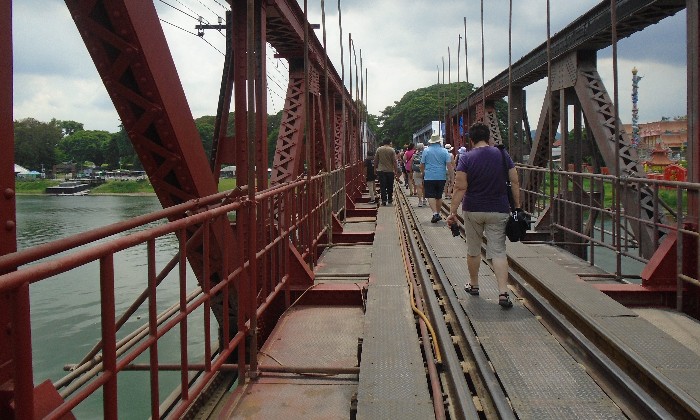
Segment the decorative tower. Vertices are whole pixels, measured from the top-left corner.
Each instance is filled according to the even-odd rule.
[[[632,95],[631,93],[632,101],[632,142],[634,147],[638,148],[640,140],[639,132],[638,117],[638,109],[637,105],[638,99],[638,84],[642,77],[637,75],[638,71],[635,66],[632,70],[633,77],[632,78]]]

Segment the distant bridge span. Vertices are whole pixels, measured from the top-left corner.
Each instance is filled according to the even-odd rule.
[[[567,146],[568,140],[563,136],[562,155],[563,169],[571,162],[576,172],[582,171],[582,139],[594,140],[593,148],[599,150],[605,162],[597,162],[619,176],[644,178],[646,175],[629,137],[616,117],[615,106],[597,71],[596,52],[612,44],[611,6],[609,2],[602,2],[550,38],[549,52],[546,41],[497,75],[450,110],[450,132],[453,144],[461,144],[465,140],[459,139],[458,121],[461,117],[467,125],[479,120],[485,121],[491,129],[492,137],[498,142],[503,142],[493,104],[495,100],[511,95],[508,102],[511,118],[507,143],[512,156],[521,161],[524,154],[530,155],[527,164],[538,167],[546,167],[550,159],[549,152],[554,141],[551,137],[561,123],[561,133],[569,133],[568,106],[573,105],[575,114],[583,116],[589,135],[584,137],[580,123],[575,123],[576,139]],[[687,7],[685,0],[619,0],[617,4],[616,13],[617,19],[616,32],[618,39],[629,36]],[[621,202],[629,217],[654,222],[658,216],[653,204],[653,192],[645,186],[624,191]],[[530,138],[530,126],[525,107],[525,87],[547,77],[551,62],[551,73],[534,140]],[[648,260],[657,249],[655,238],[660,233],[639,224],[633,224],[632,228],[641,245],[641,254]],[[540,174],[527,176],[520,182],[524,189],[538,190],[545,178]],[[567,228],[580,232],[582,226],[580,218],[569,214],[568,220],[560,222]],[[688,160],[691,168],[698,161],[696,155],[691,153]],[[524,200],[528,207],[532,210],[532,200]],[[689,68],[698,68],[696,62],[689,64]],[[581,252],[581,246],[575,244],[573,248]],[[697,211],[690,217],[697,220]],[[546,217],[542,224],[551,223]],[[578,190],[579,199],[583,197]]]

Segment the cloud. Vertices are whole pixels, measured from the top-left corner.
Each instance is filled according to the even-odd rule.
[[[406,92],[435,84],[439,73],[442,79],[442,59],[451,81],[465,80],[465,52],[459,38],[464,35],[464,16],[467,20],[469,81],[478,87],[481,83],[481,2],[477,0],[445,0],[438,3],[422,0],[341,0],[343,40],[339,35],[337,2],[326,1],[326,36],[329,56],[337,72],[341,73],[340,57],[341,43],[344,53],[346,86],[350,84],[349,75],[351,65],[355,79],[355,65],[348,57],[348,33],[352,35],[357,54],[362,50],[363,68],[368,72],[368,105],[371,113],[377,114],[400,99]],[[119,119],[64,3],[57,0],[25,0],[13,3],[14,71],[14,119],[32,117],[47,121],[53,118],[81,121],[89,129],[117,130]],[[640,121],[685,114],[685,13],[681,12],[627,39],[620,40],[618,55],[621,118],[625,122],[630,108],[630,68],[636,66],[644,77],[640,85]],[[225,38],[214,31],[206,31],[203,39],[194,35],[198,15],[213,23],[224,14],[223,1],[180,0],[172,2],[155,2],[174,61],[194,118],[215,113],[219,95]],[[508,67],[508,0],[491,0],[484,3],[484,77],[487,81]],[[546,0],[513,2],[512,62],[546,41]],[[551,33],[555,34],[600,1],[596,0],[564,1],[551,1]],[[269,58],[268,109],[274,113],[283,106],[287,82],[286,60]],[[544,91],[544,82],[528,87],[528,112],[531,120],[539,117]],[[614,89],[609,48],[599,52],[599,71],[609,92]],[[320,2],[311,1],[308,6],[311,23],[321,23]],[[323,32],[320,28],[314,32],[321,41]],[[458,50],[460,70],[457,74]]]

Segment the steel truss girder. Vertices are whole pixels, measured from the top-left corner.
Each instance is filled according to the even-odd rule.
[[[489,128],[491,141],[494,144],[501,144],[503,143],[498,119],[495,108],[494,109],[493,104],[487,104],[485,116],[485,122]]]
[[[338,104],[336,103],[333,109],[333,113],[332,117],[333,121],[333,161],[331,169],[338,168],[343,166],[343,124],[344,120],[342,104]]]
[[[304,152],[303,141],[305,118],[305,84],[303,72],[290,72],[290,74],[284,109],[280,125],[274,158],[270,183],[276,185],[296,179],[303,172],[303,156]]]
[[[565,55],[578,50],[601,50],[611,45],[610,2],[601,2],[550,38],[551,59],[555,60]],[[675,14],[686,7],[686,0],[618,0],[616,13],[617,17],[617,36],[621,39],[641,30]],[[546,77],[548,57],[546,41],[511,65],[512,86],[525,87]],[[507,96],[509,81],[509,70],[503,71],[450,110],[450,117],[469,107],[474,108],[485,96],[486,100],[495,100]]]
[[[304,73],[300,71],[290,71],[290,78],[274,158],[271,177],[271,184],[275,185],[294,180],[303,173],[305,167],[305,141],[311,141],[311,161],[306,163],[312,174],[333,168],[327,168],[326,149],[327,149],[325,116],[320,83],[320,74],[313,69],[309,73],[309,100],[305,107]],[[334,152],[332,156],[334,160],[338,159],[339,138],[340,130],[334,130],[333,147]],[[310,115],[310,127],[304,131],[305,119],[305,114],[307,107]],[[337,119],[335,111],[331,116],[334,120],[335,125]]]
[[[163,208],[216,193],[217,186],[189,107],[153,3],[140,0],[95,0],[91,1],[67,0],[67,5],[132,143],[161,203]],[[232,232],[226,220],[217,220],[212,230],[210,271],[214,280],[221,279],[223,242],[233,241]],[[201,284],[203,269],[201,239],[196,239],[187,257]],[[214,312],[221,324],[221,302],[216,302]],[[235,314],[235,293],[231,293],[231,313]],[[187,232],[187,237],[192,237],[196,229]]]
[[[549,152],[553,139],[550,134],[550,128],[559,126],[560,119],[560,99],[559,95],[553,95],[549,92],[546,92],[538,123],[535,139],[533,141],[529,156],[528,164],[532,166],[543,167],[548,164],[550,156]],[[528,175],[523,178],[522,183],[522,189],[526,191],[538,191],[544,179],[544,174],[540,172],[528,171]],[[534,211],[534,206],[536,198],[534,195],[528,195],[527,201],[524,202],[524,208],[530,211]]]
[[[312,143],[313,160],[309,166],[313,169],[312,174],[317,174],[325,170],[329,171],[326,155],[328,144],[326,139],[327,135],[326,124],[326,116],[321,95],[312,95],[310,99],[310,108],[312,111],[312,123],[313,135],[311,139]]]
[[[619,165],[619,176],[645,178],[645,172],[638,160],[638,156],[627,133],[622,128],[622,124],[618,119],[617,123],[619,137],[615,139],[615,109],[595,66],[582,64],[579,68],[575,89],[590,129],[606,164],[610,168],[614,168]],[[627,216],[634,218],[639,218],[644,221],[665,223],[662,215],[655,215],[653,203],[653,192],[646,186],[638,187],[633,185],[622,189],[621,200]],[[652,257],[655,250],[654,231],[637,223],[631,223],[631,228],[641,247],[641,255],[648,259]],[[619,161],[616,163],[615,148],[619,148]]]
[[[266,0],[267,8],[267,40],[275,49],[280,57],[290,60],[301,59],[304,54],[304,14],[297,1],[293,0]],[[310,67],[323,70],[326,57],[325,51],[321,43],[310,27],[308,45]],[[343,85],[340,77],[337,72],[332,66],[328,66],[329,95],[337,94],[346,99],[351,96]]]

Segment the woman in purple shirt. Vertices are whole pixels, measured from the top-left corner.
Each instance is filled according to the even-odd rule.
[[[459,159],[454,185],[454,190],[447,224],[457,223],[457,208],[461,202],[467,241],[467,262],[470,281],[465,287],[466,292],[474,296],[479,295],[478,273],[481,260],[481,246],[484,235],[487,240],[487,255],[491,257],[494,273],[497,280],[499,292],[499,304],[506,309],[512,306],[507,286],[508,266],[505,248],[505,227],[510,211],[503,168],[503,157],[500,149],[489,144],[490,133],[488,127],[481,123],[475,123],[468,131],[474,147]],[[519,182],[516,168],[508,153],[504,151],[516,209],[520,207]]]

